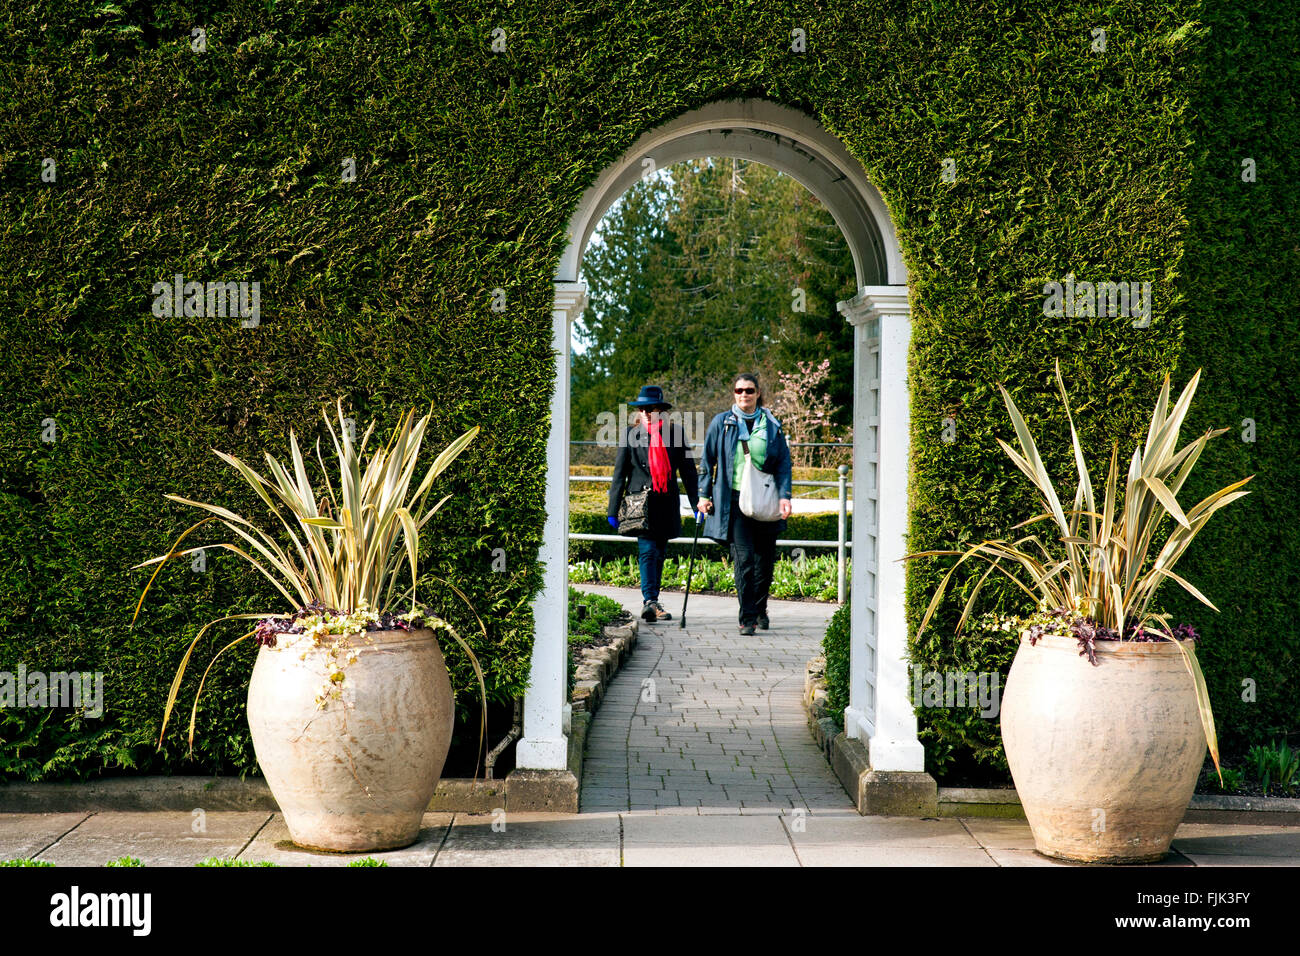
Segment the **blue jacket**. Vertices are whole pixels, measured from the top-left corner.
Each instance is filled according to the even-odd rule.
[[[712,499],[714,508],[706,518],[703,530],[704,535],[720,543],[726,543],[730,517],[732,473],[737,442],[739,419],[733,411],[728,410],[715,416],[706,433],[699,479],[699,497]],[[780,495],[784,499],[792,499],[792,462],[789,447],[779,422],[764,408],[763,413],[768,423],[768,439],[762,471],[776,476]],[[782,519],[777,523],[778,533],[786,529],[786,521]]]

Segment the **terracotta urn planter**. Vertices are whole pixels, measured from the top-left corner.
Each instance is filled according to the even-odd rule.
[[[1034,646],[1024,631],[1007,680],[1001,706],[1001,731],[1010,770],[1040,854],[1067,860],[1098,863],[1136,863],[1160,860],[1167,852],[1193,794],[1207,748],[1192,681],[1179,648],[1168,642],[1096,641],[1097,666],[1080,656],[1075,638],[1041,637]]]
[[[257,758],[295,843],[307,848],[358,853],[409,846],[418,836],[422,817],[434,794],[449,749],[454,719],[453,693],[440,648],[432,629],[374,631],[348,639],[359,656],[346,667],[343,700],[329,700],[322,709],[315,700],[328,676],[326,650],[304,635],[279,634],[276,646],[260,648],[249,688],[247,713]]]

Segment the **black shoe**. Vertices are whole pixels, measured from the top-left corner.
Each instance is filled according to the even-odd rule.
[[[640,615],[645,622],[654,622],[657,616],[652,602],[646,601],[643,606],[643,609]]]
[[[768,630],[770,625],[769,618],[764,614],[758,614],[757,623],[758,628],[765,630]]]
[[[747,623],[740,626],[740,634],[746,636],[751,636],[755,634],[755,624],[751,623]]]

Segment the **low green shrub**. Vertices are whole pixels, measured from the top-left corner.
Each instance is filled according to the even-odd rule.
[[[1285,738],[1278,742],[1251,746],[1246,756],[1254,771],[1256,780],[1267,796],[1271,787],[1283,794],[1290,794],[1300,780],[1300,751],[1293,751]]]
[[[1243,770],[1237,768],[1221,767],[1222,781],[1220,782],[1218,774],[1211,773],[1207,777],[1207,781],[1225,793],[1232,793],[1241,789],[1245,781],[1245,774]]]
[[[851,604],[847,601],[832,615],[822,642],[822,648],[826,663],[824,680],[826,685],[828,714],[842,732],[844,711],[849,703],[849,677]]]
[[[280,865],[267,861],[247,861],[230,858],[222,858],[210,857],[194,865],[201,867],[277,867]]]
[[[615,621],[624,613],[624,609],[620,603],[608,597],[583,591],[569,587],[569,641],[570,645],[589,643],[591,639],[601,635],[603,627]],[[585,606],[586,610],[585,616],[580,619],[578,609],[579,605]]]

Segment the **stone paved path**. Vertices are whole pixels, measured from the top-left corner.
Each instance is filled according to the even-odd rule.
[[[0,860],[31,857],[60,866],[100,866],[128,854],[150,867],[189,866],[213,856],[290,866],[342,866],[367,856],[398,867],[495,866],[915,866],[1046,867],[1073,865],[1037,856],[1027,822],[1015,819],[862,817],[851,809],[779,809],[773,806],[680,816],[682,809],[588,812],[576,814],[520,813],[505,814],[426,813],[418,840],[409,848],[363,855],[317,853],[292,846],[280,814],[261,811],[209,811],[204,831],[195,832],[191,812],[0,813]],[[1221,866],[1295,867],[1300,864],[1300,827],[1183,823],[1162,867]]]
[[[852,810],[852,803],[811,738],[801,701],[805,663],[819,652],[825,628],[837,605],[787,601],[770,601],[771,630],[740,636],[734,597],[691,595],[685,628],[680,628],[681,592],[665,592],[660,601],[674,617],[670,622],[641,625],[635,650],[615,676],[589,728],[580,800],[581,812],[656,810],[690,814],[751,810]],[[613,597],[635,614],[641,609],[640,591],[583,584],[581,589]]]

